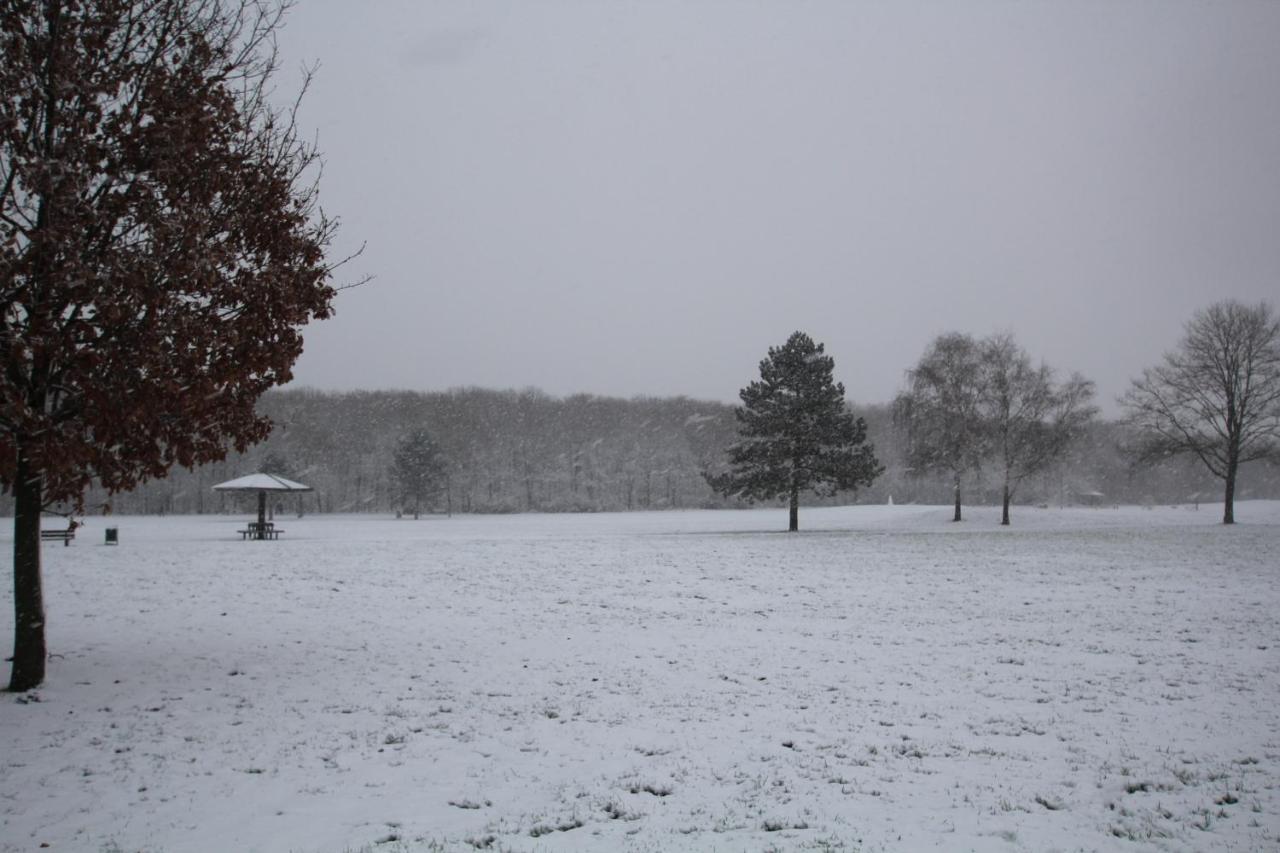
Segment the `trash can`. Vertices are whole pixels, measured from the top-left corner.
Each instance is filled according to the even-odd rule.
[[[107,527],[105,530],[105,544],[112,545],[118,545],[118,528],[114,527]]]

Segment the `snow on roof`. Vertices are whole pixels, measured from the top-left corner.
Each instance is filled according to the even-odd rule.
[[[213,490],[230,491],[312,491],[311,487],[275,475],[263,473],[257,473],[242,477],[213,486]]]

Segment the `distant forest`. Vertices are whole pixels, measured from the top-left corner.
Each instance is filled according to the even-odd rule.
[[[112,497],[97,489],[87,495],[87,511],[95,514],[109,503],[112,513],[199,513],[244,512],[252,498],[211,492],[214,484],[263,469],[313,486],[315,492],[276,500],[279,511],[394,513],[407,507],[390,474],[395,446],[413,430],[426,430],[443,453],[448,475],[433,510],[458,513],[581,512],[742,506],[712,493],[702,474],[723,464],[725,449],[737,437],[733,406],[681,397],[624,399],[584,395],[557,398],[536,390],[504,391],[467,388],[441,392],[276,390],[265,394],[259,406],[276,424],[270,439],[251,450],[194,470],[174,468],[168,477]],[[1221,500],[1221,485],[1191,458],[1178,458],[1153,468],[1132,470],[1123,452],[1125,428],[1116,422],[1096,421],[1057,466],[1023,485],[1014,502],[1034,505],[1186,503]],[[809,497],[807,505],[842,503],[949,503],[952,486],[942,477],[918,477],[905,467],[888,405],[850,406],[863,419],[886,472],[868,489],[826,500]],[[1242,469],[1239,497],[1280,497],[1280,468],[1256,462]],[[966,483],[966,504],[998,504],[999,479],[979,471]]]

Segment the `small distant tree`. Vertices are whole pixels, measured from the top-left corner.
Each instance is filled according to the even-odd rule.
[[[1196,313],[1186,325],[1185,334],[1177,349],[1165,355],[1163,364],[1146,370],[1121,399],[1129,425],[1138,431],[1139,441],[1135,454],[1137,462],[1149,465],[1174,455],[1191,454],[1224,483],[1224,524],[1234,524],[1234,500],[1239,464],[1260,459],[1280,460],[1280,323],[1268,302],[1250,306],[1225,300]]]
[[[164,475],[175,464],[190,467],[223,458],[231,445],[241,451],[268,436],[271,424],[254,409],[266,389],[287,381],[303,346],[299,326],[330,314],[332,265],[324,257],[336,225],[321,212],[313,179],[317,153],[296,134],[291,112],[270,107],[275,37],[285,9],[273,0],[101,0],[80,3],[10,0],[0,16],[0,482],[14,497],[14,572],[15,640],[10,690],[29,690],[44,679],[46,658],[39,530],[41,509],[63,501],[78,506],[91,482],[115,493]]]
[[[833,380],[834,360],[807,335],[796,331],[782,347],[771,347],[760,365],[761,378],[739,391],[743,405],[735,410],[740,439],[728,449],[729,471],[706,477],[713,489],[726,496],[756,501],[789,498],[789,531],[798,531],[799,494],[808,490],[827,495],[871,484],[883,469],[876,460],[873,447],[866,441],[866,423],[846,410],[844,385]]]
[[[266,453],[259,464],[259,470],[263,473],[273,474],[291,479],[296,477],[292,464],[283,453],[272,450]]]
[[[446,464],[440,449],[425,430],[415,430],[402,438],[394,452],[391,474],[402,501],[412,501],[414,519],[420,518],[421,507],[426,503],[434,502],[445,489],[447,476]]]
[[[893,410],[895,424],[903,430],[906,439],[905,456],[908,466],[916,472],[938,472],[951,475],[953,485],[954,523],[962,520],[962,477],[979,466],[987,445],[988,436],[981,415],[983,368],[981,346],[971,336],[959,333],[939,335],[929,346],[915,367],[908,371],[908,388],[895,399]]]
[[[983,340],[981,348],[982,369],[980,413],[989,437],[991,453],[1002,480],[1002,525],[1010,525],[1010,503],[1019,485],[1027,478],[1045,469],[1058,458],[1097,412],[1091,404],[1094,393],[1093,383],[1076,374],[1061,385],[1055,385],[1053,372],[1047,365],[1033,366],[1029,357],[1010,335],[1002,334]]]
[[[297,480],[299,476],[294,465],[285,454],[276,450],[268,450],[264,455],[258,465],[258,470],[263,473],[272,474],[289,479]],[[273,496],[268,505],[269,517],[274,517],[276,513],[283,511],[283,496]],[[295,507],[299,518],[303,517],[303,492],[298,492],[295,496]]]

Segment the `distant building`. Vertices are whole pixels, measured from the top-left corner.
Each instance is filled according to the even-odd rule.
[[[1075,505],[1094,507],[1106,504],[1106,495],[1100,491],[1088,489],[1073,489],[1068,492],[1068,496],[1071,503]]]

